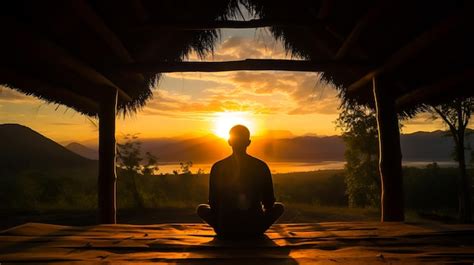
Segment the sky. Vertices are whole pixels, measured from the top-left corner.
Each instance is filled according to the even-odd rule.
[[[210,134],[224,136],[227,129],[235,123],[242,123],[250,128],[252,135],[265,135],[270,132],[282,136],[295,135],[334,135],[341,134],[334,124],[339,112],[338,107],[340,103],[336,90],[332,85],[319,80],[319,73],[272,71],[235,71],[215,73],[178,73],[166,74],[154,88],[153,97],[144,108],[131,116],[117,118],[117,134],[119,138],[127,134],[136,134],[142,138],[179,137],[189,137]],[[23,94],[4,86],[0,86],[0,123],[17,123],[25,125],[61,143],[90,141],[97,138],[98,132],[97,120],[89,118],[66,107],[52,104]],[[274,39],[266,28],[254,29],[222,30],[220,40],[213,54],[202,59],[208,61],[238,60],[247,58],[298,59],[285,52],[281,42]],[[428,114],[423,113],[404,123],[402,133],[409,133],[417,131],[432,131],[446,128],[440,120],[433,121]],[[194,54],[190,54],[188,60],[201,60]]]

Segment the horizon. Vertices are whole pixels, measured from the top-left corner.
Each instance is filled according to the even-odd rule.
[[[328,135],[321,135],[309,133],[308,134],[298,135],[293,134],[288,130],[270,130],[268,131],[264,131],[258,135],[251,135],[251,140],[276,140],[293,139],[302,137],[328,138],[333,137],[340,137],[340,134]],[[213,132],[209,132],[201,134],[184,134],[175,136],[151,137],[140,137],[140,134],[136,134],[138,140],[144,142],[158,140],[166,140],[183,141],[206,137],[214,138],[223,142],[228,141]],[[32,130],[37,133],[63,146],[66,146],[73,143],[80,144],[86,147],[93,148],[98,148],[97,144],[98,138],[92,138],[81,140],[74,140],[58,141],[48,135],[41,132],[24,124],[16,123],[0,123],[0,126],[5,125],[13,125],[22,126]],[[427,131],[401,132],[400,135],[411,135],[423,133],[450,132],[447,130],[437,129],[439,130]],[[126,134],[116,135],[117,142],[124,139]],[[474,129],[468,127],[468,130],[474,130]]]

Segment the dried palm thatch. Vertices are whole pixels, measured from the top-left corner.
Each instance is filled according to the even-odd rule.
[[[22,1],[4,1],[0,7],[0,29],[4,38],[0,44],[0,52],[2,60],[0,67],[0,83],[27,94],[32,95],[50,102],[66,105],[84,114],[91,116],[97,115],[97,103],[101,99],[102,91],[112,88],[119,88],[118,110],[123,114],[137,111],[151,98],[153,85],[162,77],[159,73],[152,74],[116,73],[108,70],[109,66],[133,62],[164,61],[182,61],[192,50],[201,56],[212,52],[220,33],[216,29],[186,32],[165,30],[148,33],[135,30],[146,23],[157,24],[163,21],[192,19],[197,20],[224,20],[235,16],[237,9],[237,1],[206,1],[205,5],[199,1],[87,1],[77,0],[67,1],[55,0],[41,1],[26,0]]]
[[[271,28],[273,35],[283,41],[288,52],[309,60],[319,60],[354,61],[364,63],[368,68],[340,69],[325,71],[323,77],[337,85],[346,104],[358,103],[373,106],[374,102],[371,87],[370,77],[374,75],[383,78],[383,89],[390,90],[392,96],[396,98],[399,109],[409,114],[425,103],[436,103],[447,100],[451,97],[464,96],[472,96],[474,92],[470,87],[474,78],[472,64],[474,58],[472,17],[473,5],[467,1],[381,1],[365,0],[359,1],[325,0],[314,1],[306,0],[284,1],[260,0],[243,0],[243,4],[263,19],[297,19],[309,22],[307,28],[297,28],[276,26]]]
[[[153,85],[160,79],[160,73],[116,71],[117,66],[158,62],[181,62],[192,50],[200,56],[212,53],[219,34],[218,27],[201,26],[238,17],[243,6],[259,19],[267,21],[274,36],[282,41],[290,54],[315,62],[340,62],[341,67],[332,67],[323,72],[323,77],[338,87],[345,104],[362,104],[374,106],[370,80],[373,75],[379,77],[383,86],[397,101],[397,107],[407,115],[427,103],[436,103],[453,97],[473,95],[473,89],[468,89],[473,79],[474,43],[471,11],[473,5],[468,1],[384,1],[366,0],[356,1],[334,0],[212,0],[205,1],[181,0],[170,1],[132,0],[119,1],[105,0],[96,1],[76,0],[65,1],[54,0],[40,1],[39,0],[3,1],[0,8],[0,29],[5,37],[0,44],[0,81],[18,90],[52,102],[64,104],[86,115],[97,115],[97,104],[107,89],[118,89],[120,96],[118,104],[119,111],[124,114],[137,111],[151,98]],[[183,25],[198,25],[193,29],[183,29]],[[351,64],[363,67],[342,67]],[[252,23],[247,25],[262,25],[266,23]]]

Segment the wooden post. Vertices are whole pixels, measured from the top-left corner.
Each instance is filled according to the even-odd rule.
[[[116,224],[116,152],[115,129],[115,125],[118,91],[114,89],[111,91],[107,91],[102,98],[99,107],[99,166],[98,189],[99,218],[99,222],[103,224]]]
[[[381,87],[376,77],[373,77],[373,93],[376,107],[379,144],[379,167],[381,179],[381,221],[404,221],[404,201],[403,190],[402,167],[402,158],[400,142],[400,136],[398,119],[395,106],[395,97],[390,92],[388,88]]]

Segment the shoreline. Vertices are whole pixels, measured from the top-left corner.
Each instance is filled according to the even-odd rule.
[[[317,162],[295,161],[268,161],[267,163],[273,175],[274,174],[296,173],[303,172],[310,172],[326,170],[344,170],[345,161],[321,161]],[[435,163],[440,167],[443,168],[457,167],[457,162],[453,161],[402,161],[402,167],[408,167],[423,168],[430,164]],[[181,172],[179,162],[162,162],[157,164],[159,169],[157,174],[173,174],[173,171]],[[205,174],[209,173],[213,163],[194,163],[190,169],[192,173],[196,173],[198,170],[202,170]]]

